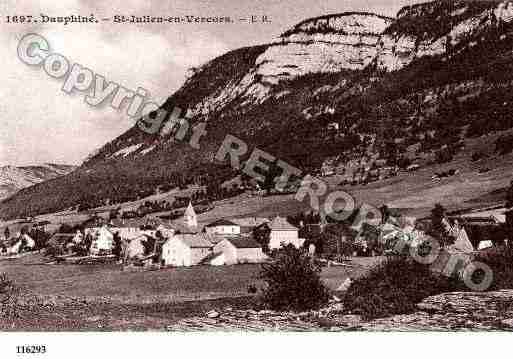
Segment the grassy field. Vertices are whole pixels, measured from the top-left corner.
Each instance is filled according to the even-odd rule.
[[[33,330],[97,330],[101,329],[120,330],[163,329],[174,321],[188,316],[202,314],[209,310],[228,306],[237,307],[254,306],[254,298],[248,294],[248,285],[261,287],[263,283],[258,278],[260,265],[244,265],[217,267],[205,266],[186,268],[172,268],[155,271],[127,272],[118,265],[55,265],[41,264],[41,258],[38,254],[12,261],[0,260],[0,271],[8,274],[24,292],[37,297],[48,307],[43,306],[34,313],[25,313],[22,318],[11,322],[0,323],[0,328],[12,330],[28,329]],[[323,268],[322,278],[328,287],[335,291],[346,278],[360,276],[379,260],[379,258],[355,258],[350,266]]]
[[[42,264],[39,254],[12,261],[0,261],[0,272],[5,272],[20,286],[30,292],[40,296],[58,296],[83,297],[91,299],[108,297],[112,302],[123,303],[144,303],[166,301],[180,301],[243,296],[248,294],[248,285],[262,286],[262,282],[258,278],[260,265],[243,265],[214,267],[210,266],[200,266],[185,268],[172,268],[150,271],[124,271],[121,265],[113,264],[89,265],[56,265]],[[350,266],[323,268],[322,277],[330,288],[335,289],[348,277],[358,276],[367,268],[376,262],[377,258],[355,258]]]

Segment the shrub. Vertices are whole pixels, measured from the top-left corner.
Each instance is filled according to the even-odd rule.
[[[428,296],[458,290],[463,288],[459,281],[431,272],[429,266],[416,262],[408,256],[395,256],[389,258],[374,268],[365,276],[354,281],[344,296],[344,306],[348,310],[368,318],[375,318],[412,312],[416,309],[416,304]]]
[[[270,263],[263,265],[260,277],[266,282],[267,286],[263,291],[261,298],[264,306],[274,310],[306,310],[315,309],[327,303],[330,297],[329,291],[321,281],[320,276],[321,267],[313,262],[311,258],[304,252],[297,249],[293,245],[289,245],[274,253],[274,260]]]
[[[0,276],[0,318],[10,318],[18,316],[19,298],[19,289],[15,286],[13,281],[9,279],[5,273],[1,273]]]

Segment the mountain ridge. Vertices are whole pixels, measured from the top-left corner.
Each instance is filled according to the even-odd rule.
[[[44,181],[68,174],[74,170],[76,166],[57,164],[46,163],[41,165],[21,166],[11,166],[9,165],[0,167],[0,200],[7,198],[22,189]]]
[[[213,162],[213,158],[225,136],[230,134],[301,169],[306,173],[317,171],[328,162],[341,168],[342,172],[351,175],[372,160],[382,160],[388,165],[397,165],[407,159],[430,164],[446,152],[455,153],[465,146],[465,138],[479,136],[494,131],[505,131],[513,127],[508,105],[512,104],[513,74],[513,1],[435,1],[401,9],[395,19],[367,13],[345,13],[304,20],[282,34],[280,41],[233,50],[200,66],[178,91],[171,95],[161,107],[169,113],[176,107],[187,109],[191,124],[206,123],[207,131],[199,151],[173,139],[175,129],[165,124],[157,135],[149,135],[134,127],[101,148],[71,175],[23,190],[0,206],[9,217],[27,214],[26,202],[31,199],[30,212],[45,212],[86,202],[94,206],[106,200],[123,201],[146,196],[162,186],[171,186],[181,182],[218,182],[238,175],[228,165]],[[64,188],[65,198],[56,188]]]

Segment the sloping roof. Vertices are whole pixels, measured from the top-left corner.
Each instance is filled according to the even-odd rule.
[[[206,238],[205,234],[201,233],[197,234],[180,234],[175,236],[176,238],[180,240],[188,246],[188,247],[193,248],[212,248],[213,244]]]
[[[473,251],[474,251],[474,247],[471,242],[469,238],[467,233],[464,228],[461,228],[455,233],[456,237],[455,242],[451,245],[448,248],[449,251],[456,251],[465,253],[469,253]]]
[[[260,225],[265,223],[269,223],[271,221],[267,218],[261,217],[247,217],[245,218],[235,218],[231,219],[231,221],[242,227],[255,227],[260,226]]]
[[[91,217],[82,223],[82,225],[86,228],[95,228],[100,227],[107,224],[108,221],[101,217]]]
[[[298,231],[298,229],[287,221],[285,218],[278,216],[272,220],[270,227],[272,231]]]
[[[494,214],[490,217],[496,221],[496,223],[500,223],[502,224],[506,223],[506,214]]]
[[[169,226],[167,223],[157,218],[129,218],[127,219],[113,219],[110,224],[112,226],[118,228],[140,228],[146,226],[150,226],[156,228],[161,225]]]
[[[63,243],[67,242],[71,240],[75,237],[75,234],[59,233],[57,233],[53,235],[50,240],[51,241],[55,243]]]
[[[201,229],[199,226],[193,227],[186,225],[182,220],[178,221],[173,222],[169,225],[170,229],[174,229],[176,233],[185,234],[194,234],[199,233]]]
[[[226,238],[227,242],[228,241],[237,248],[262,248],[260,244],[250,237],[235,237],[231,238]]]
[[[201,260],[200,264],[208,264],[215,259],[219,257],[224,256],[224,253],[220,252],[221,253],[212,253],[208,255],[208,256]]]
[[[140,218],[135,218],[131,219],[113,219],[110,224],[114,227],[119,228],[139,228],[145,224],[145,220]]]
[[[206,225],[205,227],[211,228],[209,227],[226,226],[238,226],[238,224],[233,222],[229,220],[224,219],[220,219],[218,220]]]
[[[221,242],[228,237],[228,235],[218,234],[206,234],[205,232],[205,238],[210,242],[215,245]]]

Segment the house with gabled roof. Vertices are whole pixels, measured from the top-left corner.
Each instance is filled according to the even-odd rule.
[[[207,239],[207,233],[198,233],[196,234],[186,233],[184,234],[176,234],[165,242],[162,247],[162,256],[161,260],[162,264],[169,266],[191,266],[200,264],[202,261],[212,253],[214,245]]]
[[[296,248],[300,248],[304,243],[305,239],[299,238],[299,229],[294,226],[286,220],[288,219],[278,216],[274,218],[269,227],[271,228],[269,247],[270,250],[277,249],[290,244],[296,247]]]
[[[216,235],[239,235],[241,232],[241,227],[237,224],[229,220],[225,219],[220,219],[206,225],[204,229],[207,234]]]

